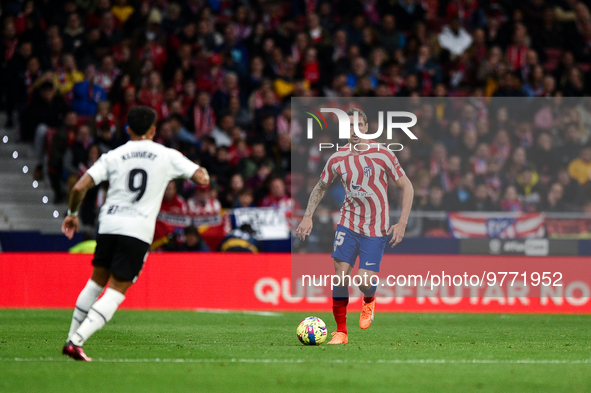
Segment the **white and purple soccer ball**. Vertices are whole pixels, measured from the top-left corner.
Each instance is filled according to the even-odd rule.
[[[308,317],[301,321],[297,328],[297,335],[299,340],[305,345],[320,345],[326,340],[327,336],[327,329],[326,325],[323,320],[317,317]]]

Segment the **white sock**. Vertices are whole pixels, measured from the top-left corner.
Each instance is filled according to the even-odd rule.
[[[97,331],[101,329],[112,318],[118,307],[125,300],[125,295],[111,288],[107,288],[104,295],[91,307],[86,318],[77,330],[70,340],[75,346],[80,346]]]
[[[68,341],[86,317],[89,309],[96,301],[101,292],[103,291],[104,287],[100,286],[95,282],[93,280],[89,279],[86,285],[79,295],[76,302],[76,307],[73,314],[70,328],[68,336]]]

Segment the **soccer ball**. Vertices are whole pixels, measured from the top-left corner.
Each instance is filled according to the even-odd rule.
[[[325,323],[320,318],[316,317],[308,317],[301,321],[297,328],[297,335],[299,340],[305,345],[320,345],[326,340],[327,336],[327,328]]]

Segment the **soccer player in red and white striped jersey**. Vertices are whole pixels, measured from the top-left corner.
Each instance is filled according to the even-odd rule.
[[[393,234],[390,243],[393,247],[403,239],[411,208],[414,192],[412,185],[400,165],[394,153],[373,141],[358,137],[353,130],[353,125],[357,116],[359,133],[366,134],[368,130],[367,116],[359,109],[355,108],[347,111],[350,121],[350,132],[349,144],[335,152],[328,160],[319,181],[311,193],[306,211],[296,233],[301,240],[311,233],[313,225],[312,216],[331,182],[338,176],[346,192],[346,197],[342,206],[340,220],[336,230],[333,255],[335,270],[335,275],[339,277],[349,277],[358,257],[360,258],[359,275],[363,277],[370,277],[379,271],[384,250],[388,235]],[[333,287],[333,312],[338,328],[329,344],[346,344],[348,340],[346,322],[346,310],[349,298],[347,280],[339,286]],[[363,282],[359,287],[364,294],[363,307],[360,319],[360,328],[367,329],[373,321],[375,306],[375,296],[376,286],[369,282]],[[401,216],[397,224],[390,226],[389,221],[390,215],[387,192],[389,179],[393,180],[403,191]]]

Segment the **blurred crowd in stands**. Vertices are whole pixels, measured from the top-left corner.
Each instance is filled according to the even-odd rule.
[[[295,0],[291,1],[159,0],[4,0],[1,5],[0,54],[2,58],[1,104],[8,116],[8,128],[18,125],[21,140],[34,145],[38,160],[35,178],[49,177],[57,202],[63,202],[70,187],[100,155],[127,141],[126,114],[135,105],[148,105],[158,112],[157,142],[177,149],[211,171],[213,187],[201,190],[186,183],[172,183],[163,203],[164,211],[199,215],[217,214],[223,208],[270,205],[290,210],[292,194],[300,193],[299,205],[306,205],[308,184],[291,189],[290,97],[417,96],[546,97],[551,103],[563,96],[590,96],[591,44],[591,15],[588,3],[574,0]],[[591,137],[591,102],[584,99],[580,106],[558,113],[550,106],[554,122],[546,128],[504,126],[502,109],[470,128],[461,122],[438,124],[436,112],[417,143],[397,154],[416,189],[416,207],[425,210],[590,211]],[[82,221],[92,226],[105,191],[99,186],[86,198]]]

